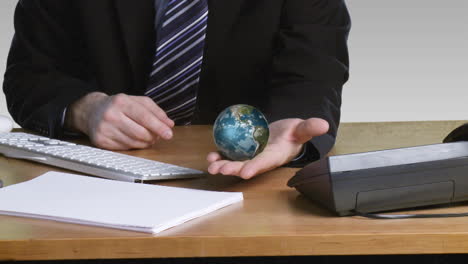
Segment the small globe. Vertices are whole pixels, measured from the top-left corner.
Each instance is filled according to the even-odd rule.
[[[263,151],[268,141],[269,135],[269,129],[267,120],[259,110],[249,105],[240,104],[228,107],[219,114],[214,124],[213,133],[215,143],[220,153],[227,158],[232,160],[241,161],[251,159]]]

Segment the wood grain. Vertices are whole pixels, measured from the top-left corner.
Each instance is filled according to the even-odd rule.
[[[373,220],[360,217],[339,217],[307,200],[293,189],[285,185],[298,169],[280,168],[247,181],[235,177],[215,175],[197,179],[155,182],[159,184],[198,189],[226,191],[240,191],[244,193],[245,201],[155,235],[126,231],[15,217],[0,216],[0,260],[100,259],[127,258],[261,256],[389,254],[468,253],[468,222],[466,218],[417,219],[395,220]],[[330,154],[335,155],[357,152],[438,143],[453,129],[466,121],[442,121],[436,122],[352,123],[342,124],[336,146]],[[207,126],[176,127],[174,141],[160,142],[150,149],[123,152],[132,155],[162,161],[206,171],[206,154],[215,149],[211,136],[211,127]],[[8,185],[34,178],[48,171],[59,169],[30,162],[0,157],[0,178]],[[451,207],[417,211],[434,213],[447,212],[468,212],[468,203]],[[79,143],[88,143],[83,139]]]

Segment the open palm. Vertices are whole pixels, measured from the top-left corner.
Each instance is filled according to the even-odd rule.
[[[279,120],[270,124],[270,136],[267,144],[263,152],[259,154],[251,160],[241,161],[237,161],[223,160],[223,157],[217,152],[212,152],[208,154],[207,159],[209,163],[208,171],[212,174],[220,174],[238,176],[245,179],[248,179],[267,171],[274,169],[287,163],[297,156],[300,152],[304,143],[317,136],[325,134],[329,128],[328,122],[319,118],[311,118],[306,120],[300,119],[285,119]]]

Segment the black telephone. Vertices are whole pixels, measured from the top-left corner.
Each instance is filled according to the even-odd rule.
[[[468,200],[468,122],[453,131],[442,141],[447,143],[352,154],[333,156],[322,159],[308,165],[296,173],[289,181],[287,186],[294,187],[302,194],[342,216],[347,215],[378,212],[391,210],[457,202]]]
[[[462,125],[451,132],[443,141],[445,143],[461,141],[468,141],[468,123]]]

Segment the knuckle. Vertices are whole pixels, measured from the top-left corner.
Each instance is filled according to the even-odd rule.
[[[115,112],[110,109],[108,109],[103,113],[102,117],[103,121],[111,123],[113,123],[118,120],[117,115]]]
[[[213,167],[209,167],[208,170],[209,173],[211,174],[215,174],[216,172]]]
[[[147,105],[151,105],[155,104],[153,100],[154,99],[152,99],[148,97],[143,97],[142,102],[143,100],[143,103]]]
[[[166,115],[165,111],[159,106],[160,105],[154,104],[153,111],[156,115],[160,116],[164,116]]]
[[[140,118],[142,123],[146,125],[151,125],[153,122],[154,121],[152,116],[149,114],[145,114],[140,117],[142,118]]]
[[[154,110],[155,113],[159,115],[163,115],[167,114],[165,112],[161,107],[157,106],[156,106]]]
[[[156,130],[158,133],[158,134],[162,136],[166,131],[166,130],[162,125],[158,125],[156,128]]]
[[[247,172],[242,172],[240,175],[241,178],[247,180],[253,177],[254,173],[253,173],[250,171],[245,171]]]
[[[228,175],[232,174],[232,170],[226,168],[222,168],[220,172],[224,175]]]
[[[166,125],[161,122],[157,122],[156,124],[153,124],[154,129],[158,134],[162,135],[164,133],[169,129]]]
[[[128,99],[128,96],[122,93],[121,93],[112,97],[112,105],[119,106],[123,106],[127,103]]]
[[[140,141],[147,142],[151,142],[152,140],[152,138],[150,134],[142,128],[140,129],[136,129],[138,130],[133,131],[133,137],[138,140]]]
[[[163,109],[159,108],[158,107],[157,114],[162,118],[168,118],[168,115],[167,114]]]

